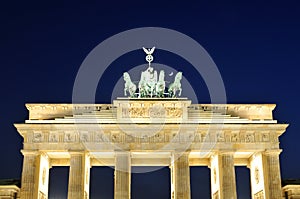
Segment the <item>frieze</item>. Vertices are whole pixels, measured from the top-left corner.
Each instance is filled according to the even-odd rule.
[[[231,143],[258,143],[263,142],[278,143],[278,135],[276,131],[272,132],[266,131],[261,132],[253,131],[220,131],[216,132],[200,131],[172,131],[168,130],[159,132],[155,134],[151,135],[145,133],[143,134],[128,134],[121,131],[113,131],[108,130],[104,131],[83,131],[79,132],[73,131],[34,131],[26,134],[26,139],[28,143],[54,143],[63,142],[67,143],[78,142],[105,143],[110,143],[108,142],[117,143],[162,143],[166,142],[181,143],[197,143],[208,142]]]
[[[262,136],[262,142],[269,142],[270,140],[269,133],[263,133]]]
[[[102,132],[97,132],[96,131],[95,136],[94,142],[107,142],[110,140],[106,137],[108,136],[106,135]]]
[[[59,142],[59,133],[55,131],[50,131],[49,136],[49,142],[55,142],[53,143],[58,142]]]
[[[33,142],[43,142],[43,133],[41,132],[34,132],[33,135]]]
[[[216,136],[217,134],[217,141],[220,142],[224,142],[225,140],[224,132],[217,132]]]
[[[90,140],[89,133],[87,132],[80,132],[80,141],[83,142],[90,142]]]
[[[250,133],[246,133],[245,138],[245,142],[255,142],[254,135],[254,133],[252,133],[248,132]]]
[[[76,139],[75,134],[75,133],[71,131],[69,132],[65,132],[64,137],[64,142],[75,142]]]

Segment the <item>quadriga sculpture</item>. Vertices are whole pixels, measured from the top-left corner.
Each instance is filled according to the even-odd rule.
[[[137,88],[135,84],[131,81],[130,75],[126,72],[123,75],[123,77],[125,82],[124,95],[127,96],[127,92],[126,91],[130,92],[129,93],[130,97],[135,97],[136,88]]]
[[[155,93],[156,91],[156,96],[162,98],[160,97],[164,97],[165,87],[165,80],[164,82],[165,73],[162,69],[159,74],[159,79],[157,83],[156,84]]]
[[[181,96],[182,89],[181,86],[181,82],[180,82],[182,78],[182,72],[178,72],[175,77],[175,78],[174,82],[170,84],[168,91],[169,95],[169,97],[176,97],[176,92],[179,91],[178,96]]]

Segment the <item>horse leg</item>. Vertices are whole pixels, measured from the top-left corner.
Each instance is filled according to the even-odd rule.
[[[179,89],[179,94],[177,95],[181,96],[182,89],[180,87]]]

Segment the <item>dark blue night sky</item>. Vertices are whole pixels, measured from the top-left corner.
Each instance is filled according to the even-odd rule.
[[[83,60],[94,47],[110,36],[129,29],[148,26],[174,29],[191,37],[201,44],[208,52],[218,67],[225,85],[228,103],[277,103],[274,116],[280,123],[290,123],[287,132],[280,138],[282,150],[281,161],[282,178],[300,178],[300,150],[299,146],[300,136],[300,80],[299,76],[300,56],[300,2],[296,1],[193,1],[186,3],[182,1],[91,1],[9,1],[0,3],[0,55],[1,61],[0,84],[1,92],[0,131],[1,135],[0,142],[1,159],[0,178],[21,178],[22,156],[20,152],[22,140],[12,123],[21,123],[29,116],[24,103],[71,103],[73,84],[78,70]],[[132,199],[145,198],[170,198],[169,169],[165,168],[151,173],[132,175]],[[106,79],[102,79],[99,83],[96,98],[97,103],[111,103],[111,94],[114,84],[121,77],[123,72],[139,64],[145,64],[143,51],[133,51],[117,59],[105,72]],[[188,69],[187,63],[174,55],[164,51],[157,51],[155,55],[157,57],[156,62],[180,69],[185,66],[184,75],[197,91],[197,97],[201,103],[209,103],[210,99],[206,86],[201,77]],[[91,198],[113,198],[113,170],[109,168],[93,168],[91,182]],[[209,198],[210,190],[209,169],[204,167],[191,168],[192,198]],[[50,187],[50,198],[66,198],[68,168],[53,168],[51,172]],[[249,198],[250,192],[244,190],[249,188],[249,171],[245,168],[237,168],[237,178],[239,199]],[[108,86],[104,81],[111,81]]]

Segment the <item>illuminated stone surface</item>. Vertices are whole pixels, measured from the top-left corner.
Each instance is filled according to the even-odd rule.
[[[70,166],[68,199],[89,198],[89,177],[90,167],[97,166],[115,166],[115,199],[130,199],[131,166],[169,166],[171,174],[171,189],[170,198],[181,199],[187,199],[191,198],[189,166],[208,166],[211,170],[211,193],[213,199],[237,199],[234,166],[247,166],[251,171],[251,180],[252,198],[282,199],[279,158],[280,150],[278,137],[284,132],[288,125],[278,123],[273,119],[272,112],[276,105],[271,104],[192,104],[187,98],[153,98],[149,99],[125,98],[119,98],[110,104],[26,104],[29,111],[29,119],[23,124],[15,124],[18,131],[24,138],[24,148],[22,152],[24,156],[22,178],[21,199],[29,199],[47,198],[48,190],[49,169],[53,166]]]

